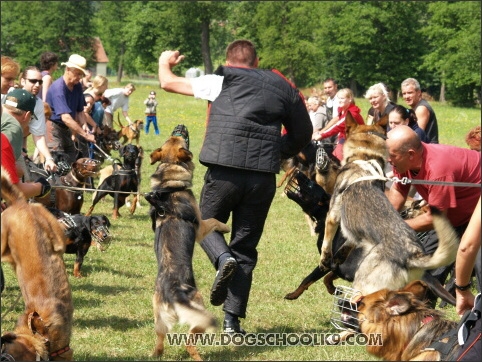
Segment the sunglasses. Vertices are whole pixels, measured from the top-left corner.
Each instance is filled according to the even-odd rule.
[[[27,79],[30,83],[34,84],[39,83],[39,85],[42,85],[43,84],[43,80],[41,79]]]

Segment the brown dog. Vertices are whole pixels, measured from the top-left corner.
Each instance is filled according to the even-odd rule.
[[[382,342],[371,346],[367,346],[367,352],[385,360],[402,360],[431,361],[446,360],[455,360],[459,349],[456,337],[456,322],[445,319],[441,311],[428,308],[425,303],[428,286],[423,282],[417,279],[401,289],[394,291],[384,289],[365,296],[358,303],[358,314],[360,331],[365,334],[376,334],[381,336]],[[447,356],[441,356],[441,353],[430,345],[435,342],[445,346],[447,351]]]
[[[100,166],[100,161],[87,158],[80,158],[73,163],[70,172],[64,176],[49,178],[49,182],[53,186],[50,197],[39,198],[35,198],[35,201],[42,204],[47,207],[52,207],[70,214],[79,214],[82,208],[84,199],[82,190],[69,190],[68,187],[78,188],[82,188],[89,177],[98,177]],[[61,187],[66,187],[65,189]]]
[[[195,346],[196,335],[215,328],[216,322],[214,316],[205,309],[202,297],[196,287],[193,271],[192,262],[193,251],[195,242],[201,242],[205,236],[214,231],[226,233],[230,230],[228,226],[214,219],[202,220],[199,208],[191,189],[194,166],[192,159],[193,155],[187,148],[186,142],[182,137],[171,136],[157,152],[160,163],[151,178],[151,192],[146,195],[146,199],[152,206],[150,212],[152,223],[152,228],[155,233],[155,248],[158,264],[158,272],[153,302],[155,325],[157,340],[153,355],[157,357],[163,354],[165,337],[176,322],[186,323],[190,326],[189,333],[192,343],[187,343],[186,348],[191,357],[196,360],[202,360]]]
[[[120,120],[118,117],[118,123],[121,128],[121,129],[118,133],[119,140],[122,138],[121,144],[131,143],[135,140],[136,141],[136,145],[139,146],[139,142],[140,134],[143,129],[143,126],[144,122],[142,119],[138,119],[134,121],[132,125],[123,126],[120,122]]]
[[[65,250],[65,238],[64,233],[56,218],[41,205],[28,202],[16,186],[12,184],[2,166],[1,179],[1,196],[6,202],[8,206],[1,216],[1,260],[10,263],[15,271],[25,304],[25,311],[19,318],[14,331],[3,335],[1,339],[3,360],[4,354],[9,355],[16,360],[71,360],[73,353],[69,346],[72,328],[73,307],[71,291],[62,255]]]

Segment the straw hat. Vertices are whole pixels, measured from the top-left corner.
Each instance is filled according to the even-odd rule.
[[[65,65],[66,67],[79,69],[80,70],[85,74],[86,60],[85,58],[77,54],[72,54],[67,62],[63,63],[61,63],[61,65]]]

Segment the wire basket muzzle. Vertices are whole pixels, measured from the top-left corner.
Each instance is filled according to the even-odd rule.
[[[332,325],[339,330],[347,330],[359,332],[359,322],[358,301],[361,299],[362,295],[360,291],[346,286],[337,286],[334,294],[332,307],[330,320]]]
[[[296,168],[289,180],[284,190],[284,191],[288,198],[296,202],[302,209],[306,213],[313,219],[316,221],[320,220],[324,220],[323,215],[325,216],[329,208],[330,195],[319,185],[308,177],[297,168]]]

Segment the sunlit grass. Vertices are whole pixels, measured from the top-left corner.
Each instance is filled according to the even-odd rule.
[[[70,279],[75,307],[73,332],[71,345],[76,360],[154,360],[150,357],[155,341],[151,302],[157,270],[153,246],[153,233],[148,213],[149,208],[146,201],[141,199],[142,207],[131,216],[125,207],[121,209],[122,218],[112,222],[111,230],[116,239],[104,254],[92,247],[85,258],[82,270],[85,278],[77,279],[72,276],[74,255],[65,255],[66,266]],[[284,300],[284,295],[293,290],[318,262],[316,238],[311,236],[302,211],[294,202],[282,196],[284,190],[278,189],[267,220],[265,230],[259,245],[259,261],[255,272],[248,310],[243,326],[248,332],[327,333],[333,331],[329,321],[333,298],[326,291],[321,281],[315,284],[296,301]],[[131,97],[129,114],[132,119],[144,118],[144,100],[152,89],[156,90],[159,104],[157,111],[160,136],[142,134],[140,139],[145,151],[145,157],[142,167],[142,192],[149,192],[149,177],[157,166],[149,164],[149,153],[163,143],[177,124],[182,123],[188,127],[196,164],[193,191],[198,198],[202,186],[205,169],[197,160],[205,129],[206,102],[161,91],[155,82],[148,84],[138,82],[136,90]],[[362,346],[231,347],[201,346],[201,356],[208,360],[374,360]],[[480,123],[480,110],[452,108],[432,102],[439,121],[441,142],[466,147],[464,138],[469,129]],[[201,248],[196,245],[193,260],[196,280],[207,307],[222,322],[223,310],[209,304],[209,291],[215,271]],[[15,277],[9,265],[3,265],[7,286],[2,296],[2,315],[13,303],[19,292]],[[2,332],[12,330],[24,306],[21,301],[2,321]],[[164,360],[185,360],[190,358],[182,347],[166,345]],[[111,218],[113,202],[109,196],[97,205],[93,214],[104,214]],[[365,99],[356,99],[365,116],[369,105]],[[83,212],[90,206],[91,194],[87,192]],[[445,309],[451,318],[456,318],[452,306]],[[186,326],[176,326],[174,332],[187,332]],[[341,280],[337,284],[349,285]],[[117,86],[111,80],[110,87]],[[32,150],[30,139],[28,148]]]

